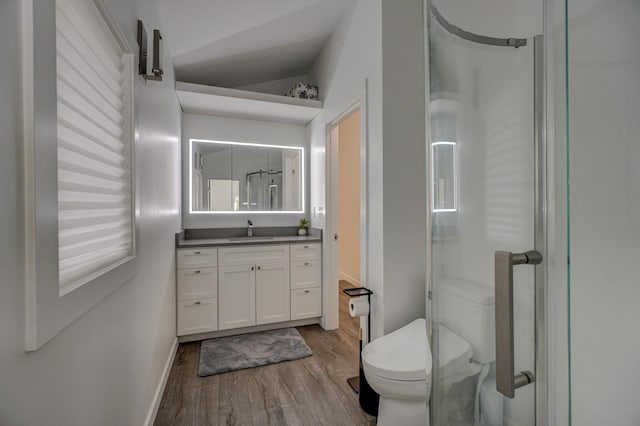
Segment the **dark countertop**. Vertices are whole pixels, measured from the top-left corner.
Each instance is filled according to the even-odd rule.
[[[176,234],[176,248],[210,247],[275,244],[291,243],[322,242],[322,232],[320,229],[308,228],[309,235],[301,236],[296,235],[297,227],[255,227],[253,231],[254,237],[246,237],[247,228],[218,228],[196,229],[188,229]]]
[[[184,240],[178,241],[176,248],[210,247],[227,246],[256,245],[291,243],[321,242],[322,240],[320,235],[308,235],[306,236],[275,236],[270,239],[263,239],[266,237],[259,237],[254,239],[248,238],[241,240],[236,240],[232,241],[228,238],[196,239]]]

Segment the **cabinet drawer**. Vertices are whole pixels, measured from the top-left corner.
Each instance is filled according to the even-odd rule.
[[[291,290],[302,288],[321,287],[321,278],[322,274],[321,269],[321,260],[308,260],[304,261],[299,261],[291,262]]]
[[[291,261],[304,260],[321,260],[321,243],[310,243],[306,244],[291,244]]]
[[[289,245],[246,245],[248,246],[224,248],[219,249],[219,262],[220,266],[249,265],[262,263],[289,262]]]
[[[322,293],[320,288],[312,288],[308,289],[291,290],[291,320],[295,320],[308,318],[319,317],[322,315]]]
[[[205,248],[201,249],[181,249],[177,250],[177,265],[178,269],[189,268],[198,268],[217,267],[218,262],[217,255],[217,249],[213,248]]]
[[[217,268],[192,268],[190,269],[180,269],[177,273],[177,287],[178,291],[177,296],[177,300],[191,300],[217,297],[218,277]]]
[[[214,331],[218,330],[218,325],[217,298],[210,298],[191,301],[179,301],[177,307],[177,332],[178,336]]]

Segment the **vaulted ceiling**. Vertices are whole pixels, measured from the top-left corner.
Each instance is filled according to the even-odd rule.
[[[176,71],[177,80],[195,83],[227,87],[236,87],[306,74],[341,18],[349,10],[352,0],[156,0],[162,24],[163,41],[168,44]]]

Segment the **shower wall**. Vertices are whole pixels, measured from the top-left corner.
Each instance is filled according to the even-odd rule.
[[[613,424],[621,426],[640,424],[640,406],[638,402],[640,347],[640,308],[640,275],[637,264],[640,257],[640,46],[640,2],[636,0],[569,0],[568,48],[569,52],[570,213],[571,235],[570,242],[572,362],[572,409],[574,425],[594,425]]]

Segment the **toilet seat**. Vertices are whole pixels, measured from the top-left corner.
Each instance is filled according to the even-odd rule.
[[[462,338],[441,324],[435,327],[438,333],[439,343],[439,348],[438,352],[440,368],[439,373],[441,385],[447,387],[478,373],[482,367],[478,364],[472,361],[473,355],[473,350],[470,344]]]
[[[367,370],[379,377],[386,379],[406,382],[417,381],[430,381],[432,360],[430,347],[426,335],[426,319],[418,319],[395,331],[377,339],[365,346],[362,352],[362,361],[366,364]]]
[[[377,376],[385,379],[405,382],[424,381],[429,385],[431,380],[432,353],[426,335],[426,319],[418,319],[395,331],[377,339],[365,347],[362,352],[363,363],[367,365],[367,370]],[[442,325],[437,325],[439,348],[440,379],[442,385],[449,386],[479,372],[481,367],[472,361],[473,350],[469,343]]]

